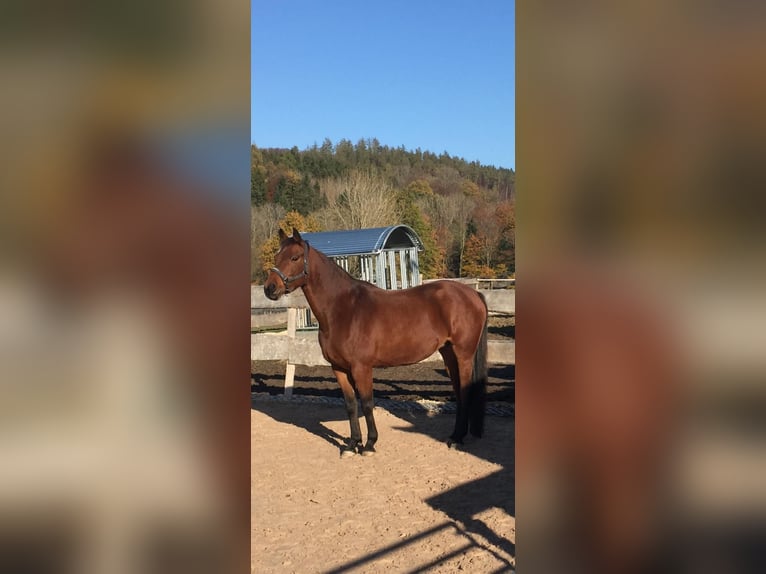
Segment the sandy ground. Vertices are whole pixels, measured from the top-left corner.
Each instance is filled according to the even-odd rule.
[[[438,572],[490,573],[512,571],[515,561],[515,521],[513,457],[514,417],[488,416],[484,439],[468,438],[462,451],[448,449],[442,440],[452,431],[454,415],[375,408],[375,415],[380,437],[375,456],[340,459],[339,446],[350,430],[343,406],[316,403],[298,397],[290,403],[270,401],[265,393],[252,402],[251,418],[252,480],[252,530],[251,535],[252,573]]]

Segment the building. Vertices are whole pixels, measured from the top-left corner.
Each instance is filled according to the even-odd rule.
[[[305,233],[300,234],[314,248],[322,252],[355,277],[372,283],[384,289],[404,289],[421,284],[418,257],[418,253],[423,250],[422,242],[414,230],[404,224],[386,227],[352,230]]]

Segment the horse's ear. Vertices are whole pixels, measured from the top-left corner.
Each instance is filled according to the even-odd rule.
[[[300,243],[302,240],[302,239],[298,230],[294,227],[293,226],[292,236],[295,241]]]
[[[280,242],[285,240],[287,239],[287,235],[286,234],[281,227],[280,227],[278,231],[278,236],[280,240]]]

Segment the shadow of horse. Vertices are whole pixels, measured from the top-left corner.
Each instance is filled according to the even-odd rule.
[[[347,439],[325,425],[323,421],[333,420],[342,421],[347,421],[343,407],[338,407],[337,412],[331,408],[312,409],[301,418],[299,423],[298,418],[282,412],[282,409],[268,409],[270,403],[251,399],[251,409],[261,412],[278,422],[292,425],[303,429],[327,442],[338,449],[339,455],[347,443]]]

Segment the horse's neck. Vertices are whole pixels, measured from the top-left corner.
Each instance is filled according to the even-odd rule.
[[[347,294],[353,285],[354,281],[350,276],[331,260],[321,253],[314,251],[310,254],[308,282],[302,288],[313,313],[318,320],[321,326],[327,326],[330,320],[331,310],[339,299],[347,299]]]

